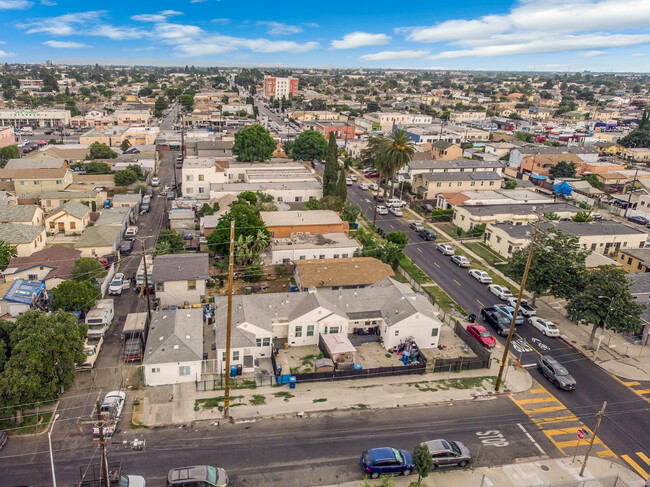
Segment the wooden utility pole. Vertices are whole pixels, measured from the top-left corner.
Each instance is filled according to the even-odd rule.
[[[99,421],[98,425],[99,431],[99,441],[101,449],[101,469],[102,473],[103,487],[110,487],[110,481],[106,451],[104,433],[104,427],[105,421],[101,417],[101,403],[98,401],[96,405],[97,409],[97,413]]]
[[[495,387],[495,392],[498,392],[500,388],[505,367],[507,363],[509,350],[514,332],[515,331],[516,319],[518,315],[521,301],[525,290],[526,283],[533,257],[537,238],[541,224],[541,216],[537,222],[530,248],[519,292],[508,335],[501,362],[499,371]]]
[[[230,234],[229,268],[228,283],[228,296],[227,319],[226,342],[225,377],[226,375],[224,397],[224,418],[229,418],[230,378],[231,337],[232,317],[232,301],[233,285],[234,263],[234,246],[235,220],[231,221]]]
[[[631,204],[631,200],[632,194],[635,188],[635,185],[637,178],[639,168],[637,165],[635,172],[634,178],[632,182],[631,189],[630,187],[629,194],[627,204],[624,215],[622,215],[626,218]]]
[[[597,422],[591,438],[590,444],[585,456],[582,467],[579,474],[582,478],[587,464],[588,458],[596,438],[601,421],[604,415],[604,412],[606,408],[607,402],[605,401],[602,406],[601,410],[599,411],[598,416]]]
[[[142,256],[144,275],[145,292],[147,300],[148,319],[151,320],[151,306],[150,297],[148,276],[148,272],[146,262],[145,244],[146,238],[139,238],[142,246]],[[136,276],[136,285],[137,283],[137,274]]]
[[[376,218],[377,214],[377,210],[379,194],[381,190],[381,182],[382,176],[381,172],[379,172],[378,181],[378,187],[377,191],[375,195],[375,202],[373,214],[373,226],[375,226]]]

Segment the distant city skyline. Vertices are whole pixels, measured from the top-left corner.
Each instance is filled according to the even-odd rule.
[[[56,63],[179,66],[186,64],[200,66],[327,67],[357,68],[542,71],[650,72],[650,2],[646,0],[538,0],[481,2],[469,0],[453,4],[428,2],[399,5],[385,0],[354,2],[333,1],[326,4],[294,3],[281,10],[278,5],[253,1],[245,4],[231,0],[190,0],[175,4],[146,2],[132,4],[119,0],[109,5],[92,0],[82,3],[47,0],[0,0],[0,62],[44,62],[49,59]]]

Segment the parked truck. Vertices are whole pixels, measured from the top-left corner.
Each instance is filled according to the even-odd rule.
[[[507,336],[509,332],[511,322],[511,318],[505,314],[495,309],[495,307],[485,307],[481,309],[481,318],[488,324],[494,328],[499,335],[503,336]]]
[[[501,312],[507,316],[508,316],[511,321],[513,316],[515,308],[508,305],[496,304],[492,306],[495,310]],[[515,325],[518,326],[524,324],[524,316],[522,315],[520,310],[519,314],[517,315]]]
[[[86,357],[84,363],[76,368],[80,369],[92,369],[96,362],[98,355],[103,343],[103,336],[98,336],[96,337],[92,337],[86,338],[84,346],[84,354]]]
[[[136,274],[136,291],[140,292],[140,289],[144,286],[145,280],[145,265],[146,263],[147,274],[147,278],[149,285],[150,289],[153,288],[152,273],[153,275],[153,256],[151,253],[147,253],[142,258]]]
[[[94,337],[103,336],[112,323],[114,316],[114,304],[113,299],[99,299],[94,307],[86,313],[86,323],[88,326],[88,337]]]
[[[124,350],[124,362],[130,362],[141,361],[143,357],[143,352],[146,342],[148,331],[148,312],[141,312],[139,313],[129,313],[126,318],[123,330]]]

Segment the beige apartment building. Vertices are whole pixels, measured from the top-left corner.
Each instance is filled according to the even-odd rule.
[[[536,202],[532,204],[525,203],[506,205],[499,204],[495,205],[457,206],[454,210],[452,221],[454,225],[468,231],[476,225],[483,224],[492,224],[502,222],[506,222],[516,225],[522,225],[538,220],[538,214],[548,213],[552,212],[557,214],[562,218],[572,218],[580,209],[574,206],[566,203],[550,203],[540,204]]]
[[[482,111],[451,111],[449,118],[450,123],[480,122],[484,122],[486,119],[486,112]]]
[[[482,172],[463,172],[429,173],[419,174],[414,177],[413,182],[413,187],[416,192],[421,195],[423,199],[435,199],[436,195],[440,193],[449,193],[485,189],[500,189],[503,178],[496,172],[492,171],[484,171]]]
[[[9,181],[14,183],[16,197],[36,197],[47,191],[59,191],[64,189],[72,183],[73,179],[72,172],[66,167],[55,169],[0,169],[0,181]]]

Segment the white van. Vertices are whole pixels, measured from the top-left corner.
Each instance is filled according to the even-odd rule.
[[[400,199],[396,198],[391,198],[387,200],[386,205],[388,207],[398,207],[400,208],[406,204]]]
[[[92,337],[103,336],[110,326],[114,317],[114,304],[113,299],[102,299],[97,301],[96,306],[87,312],[85,321],[88,326],[87,336]]]

